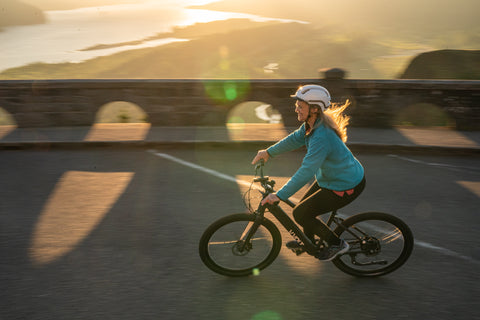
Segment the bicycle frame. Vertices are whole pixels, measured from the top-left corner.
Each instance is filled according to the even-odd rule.
[[[318,251],[318,249],[315,245],[305,234],[299,227],[282,209],[279,205],[269,205],[265,206],[261,206],[257,212],[258,215],[264,216],[267,206],[269,211],[289,233],[293,238],[299,242],[304,244],[307,252],[312,254],[316,251]],[[294,206],[288,204],[292,207]]]
[[[242,248],[249,242],[257,230],[261,222],[264,218],[265,212],[267,209],[293,237],[296,240],[304,244],[307,253],[311,254],[315,254],[319,249],[316,244],[311,241],[300,228],[287,214],[278,204],[268,204],[264,205],[260,204],[254,213],[257,216],[254,223],[249,224],[246,228],[240,240],[244,241]],[[263,175],[263,167],[264,163],[263,161],[257,166],[257,170],[260,169],[260,177],[255,179],[254,182],[260,182],[265,191],[262,194],[264,199],[269,194],[274,192],[273,188],[275,181],[269,179],[269,177]],[[342,225],[336,216],[338,211],[332,211],[326,224],[330,227],[334,221],[337,225]],[[291,207],[295,207],[294,203],[287,199],[284,202]]]
[[[325,243],[316,239],[309,239],[301,227],[286,211],[285,207],[274,203],[258,204],[257,208],[252,208],[250,192],[255,189],[260,191],[264,199],[274,192],[275,181],[263,175],[263,162],[258,167],[249,189],[244,193],[244,200],[250,214],[243,213],[233,214],[218,220],[209,226],[202,236],[199,247],[199,253],[206,266],[217,273],[229,276],[249,276],[257,269],[263,269],[273,262],[280,252],[282,246],[281,235],[278,229],[284,227],[288,232],[301,246],[286,245],[297,255],[306,252],[313,257],[322,259],[322,255]],[[413,250],[414,240],[410,228],[401,220],[389,214],[380,212],[364,212],[345,218],[333,210],[327,219],[326,224],[335,233],[350,245],[350,249],[342,255],[346,258],[337,257],[331,261],[343,272],[356,276],[371,277],[387,274],[395,270],[405,263]],[[239,261],[240,257],[250,254],[252,252],[251,258],[245,261],[250,267]],[[287,199],[284,203],[293,208],[297,205]],[[254,182],[259,182],[262,188],[252,188]],[[234,260],[229,264],[228,257],[233,253]],[[266,217],[266,212],[270,212],[275,218]],[[382,255],[383,248],[387,248],[386,255]],[[389,245],[399,238],[400,242]],[[274,224],[273,220],[279,221]]]
[[[319,250],[318,246],[310,240],[300,228],[288,215],[279,205],[272,205],[268,204],[264,206],[260,205],[258,210],[254,213],[263,218],[265,213],[266,209],[273,215],[295,240],[299,242],[304,244],[305,248],[308,253],[313,254]],[[339,226],[339,222],[336,216],[337,212],[333,210],[330,214],[327,224],[329,228],[334,221]],[[295,204],[288,200],[283,202],[287,203],[286,204],[293,208]]]

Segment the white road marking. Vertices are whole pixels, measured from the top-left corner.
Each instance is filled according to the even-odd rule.
[[[155,150],[148,150],[154,155],[183,165],[203,172],[219,178],[224,180],[236,183],[247,186],[251,186],[251,182],[239,179],[205,167],[192,163],[170,155],[169,154],[156,152]],[[445,255],[458,258],[475,264],[480,264],[480,261],[445,248],[441,247],[425,242],[419,240],[415,240],[415,245],[423,248],[432,250]],[[295,199],[291,200],[299,201]],[[251,187],[256,187],[255,185]]]
[[[416,240],[415,243],[417,245],[424,248],[439,252],[445,255],[446,255],[459,258],[476,264],[480,264],[480,261],[476,260],[472,258],[458,253],[445,248],[439,247],[422,241]]]
[[[443,168],[455,171],[466,171],[470,172],[479,173],[479,167],[459,166],[454,165],[431,162],[430,162],[404,157],[392,154],[390,154],[387,156],[414,163],[430,166]]]
[[[225,180],[230,181],[235,183],[239,183],[243,185],[249,186],[251,183],[246,181],[236,179],[236,178],[205,167],[194,164],[164,153],[159,153],[155,151],[150,151],[154,154],[159,157],[175,162],[194,169],[198,170],[219,178]]]

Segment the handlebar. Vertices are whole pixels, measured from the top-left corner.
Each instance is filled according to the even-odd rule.
[[[274,180],[270,180],[269,176],[265,176],[263,170],[264,164],[265,166],[265,162],[262,158],[256,166],[256,173],[257,171],[257,174],[260,169],[259,176],[260,177],[254,178],[253,182],[260,182],[265,189],[269,188],[264,185],[264,184],[268,185],[272,187],[271,192],[273,192],[273,188],[275,184],[275,182]]]
[[[256,168],[256,170],[260,169],[261,170],[261,174],[263,177],[263,167],[265,163],[264,159],[259,159],[261,160],[257,163]]]
[[[275,180],[270,180],[269,176],[264,176],[263,169],[265,162],[262,158],[256,165],[256,171],[260,170],[258,178],[254,178],[253,182],[260,182],[263,188],[265,189],[266,193],[261,192],[265,195],[264,196],[270,193],[273,193],[274,191]],[[295,205],[294,203],[287,199],[285,200],[281,200],[284,202],[288,205],[293,208]]]

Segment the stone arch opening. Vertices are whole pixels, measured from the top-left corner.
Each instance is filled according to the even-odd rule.
[[[456,120],[448,114],[443,108],[433,103],[421,102],[419,103],[415,103],[407,106],[398,111],[394,118],[394,125],[399,126],[435,127],[443,127],[456,128]]]
[[[1,107],[0,108],[0,126],[17,126],[17,124],[13,116],[7,111]]]
[[[95,123],[147,123],[149,122],[147,113],[138,105],[130,102],[124,101],[112,101],[100,107],[96,114]]]
[[[258,140],[265,139],[266,136],[279,140],[288,134],[284,126],[281,113],[270,104],[260,101],[244,101],[233,107],[226,116],[226,125],[228,130],[229,136],[231,140]]]
[[[148,121],[148,115],[143,109],[136,104],[125,101],[112,101],[101,106],[96,113],[95,121],[85,139],[87,141],[141,141],[145,140],[150,130],[151,125]]]
[[[17,128],[17,123],[14,118],[9,112],[4,109],[0,107],[0,139],[1,139]]]
[[[264,102],[258,101],[245,101],[233,107],[229,112],[226,120],[227,124],[242,123],[252,123],[275,124],[283,124],[283,119],[281,113],[270,104]]]

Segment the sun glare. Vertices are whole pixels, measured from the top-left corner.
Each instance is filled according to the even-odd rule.
[[[89,132],[85,138],[85,141],[144,141],[150,129],[151,125],[150,123],[95,123],[91,128]]]
[[[95,172],[69,171],[63,175],[52,192],[41,213],[33,233],[30,251],[30,258],[35,265],[43,265],[51,262],[70,252],[83,240],[88,236],[115,204],[118,199],[124,192],[134,176],[134,172]]]
[[[0,125],[0,140],[2,139],[8,135],[18,127],[15,125]]]
[[[222,20],[226,20],[232,17],[233,13],[205,10],[196,9],[192,10],[185,10],[185,14],[179,26],[185,26],[192,25],[196,23],[205,23],[209,22]]]
[[[442,146],[451,146],[455,147],[459,145],[462,145],[474,147],[478,146],[478,144],[461,133],[456,131],[444,128],[439,128],[435,129],[429,128],[429,129],[410,127],[412,128],[402,128],[400,127],[395,129],[405,137],[414,143],[419,145]],[[434,135],[431,134],[431,130],[436,130],[436,134]]]
[[[480,182],[470,181],[457,181],[457,183],[474,194],[478,197],[480,198]]]

